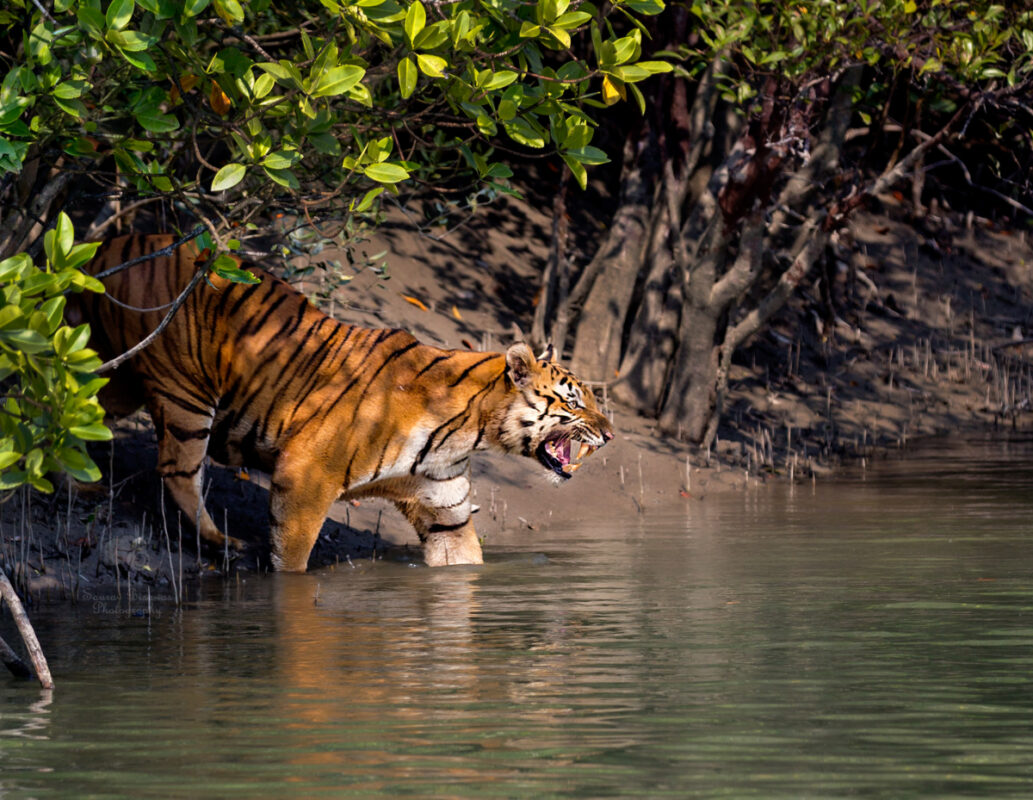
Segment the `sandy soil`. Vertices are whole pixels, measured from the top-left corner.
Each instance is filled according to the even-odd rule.
[[[752,342],[737,359],[725,421],[711,453],[697,453],[681,443],[655,434],[652,424],[606,402],[620,435],[562,487],[553,485],[532,461],[494,456],[475,458],[475,520],[489,561],[494,540],[519,530],[528,535],[606,504],[617,513],[647,513],[651,507],[700,502],[713,492],[753,490],[772,480],[810,480],[828,473],[845,458],[870,458],[905,447],[912,439],[966,429],[1032,426],[1033,304],[1033,251],[1026,237],[984,221],[931,214],[916,224],[892,197],[877,211],[858,215],[841,243],[835,270],[790,303],[770,330]],[[197,545],[193,528],[168,505],[163,516],[152,429],[143,412],[119,423],[114,447],[97,449],[97,462],[108,466],[109,480],[95,489],[64,487],[51,497],[17,493],[0,506],[0,560],[31,602],[87,598],[115,590],[177,597],[198,578],[265,569],[268,560],[265,476],[213,467],[207,503],[217,521],[254,546],[232,562]],[[517,326],[528,330],[539,276],[549,244],[550,220],[536,206],[506,199],[477,216],[419,230],[404,211],[394,211],[375,239],[365,243],[340,268],[298,276],[298,285],[323,292],[327,310],[341,318],[367,325],[406,327],[427,343],[498,350],[515,340]],[[415,535],[391,506],[337,503],[310,562],[316,567],[359,558],[418,558]],[[829,319],[822,295],[829,293],[836,313]]]

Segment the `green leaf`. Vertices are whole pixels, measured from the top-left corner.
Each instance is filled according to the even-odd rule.
[[[167,133],[178,129],[179,125],[178,119],[174,115],[162,113],[158,108],[147,108],[134,113],[137,121],[144,129],[153,133]]]
[[[105,35],[105,39],[124,51],[135,53],[144,51],[153,45],[156,41],[155,37],[145,35],[136,31],[126,30],[109,30]]]
[[[312,93],[313,97],[336,96],[346,93],[360,81],[365,74],[365,70],[361,67],[353,65],[343,65],[331,69],[324,73]]]
[[[580,11],[575,11],[566,13],[559,17],[552,23],[552,27],[570,30],[578,27],[586,23],[592,19],[592,15],[588,13]]]
[[[100,479],[101,472],[94,462],[84,453],[74,448],[66,447],[58,451],[55,456],[62,469],[78,481],[89,482],[94,482]]]
[[[640,14],[647,16],[651,16],[659,14],[664,10],[665,4],[660,0],[624,0],[623,5]]]
[[[27,476],[23,470],[11,471],[0,474],[0,490],[8,490],[16,488],[26,482]]]
[[[275,84],[275,81],[272,75],[268,73],[264,73],[255,80],[253,91],[253,96],[257,99],[262,99],[267,96]]]
[[[47,338],[34,330],[22,329],[24,330],[4,331],[0,332],[0,340],[5,341],[16,349],[29,354],[40,353],[50,349],[51,345]]]
[[[402,98],[407,99],[413,94],[417,82],[418,72],[416,65],[410,56],[399,61],[397,69],[400,91]]]
[[[67,80],[56,85],[53,90],[54,97],[67,100],[79,98],[88,84],[84,81],[80,80]]]
[[[517,117],[505,125],[505,129],[509,136],[519,143],[539,150],[545,146],[545,138],[544,133],[540,129],[536,129],[528,120],[523,117]]]
[[[220,168],[213,179],[211,186],[211,191],[216,192],[222,191],[231,188],[242,181],[246,173],[246,167],[238,163],[229,163]]]
[[[391,162],[383,162],[381,163],[368,165],[363,171],[366,176],[379,183],[390,184],[394,184],[405,180],[409,178],[409,172],[399,164]]]
[[[183,8],[183,14],[187,17],[194,17],[199,14],[210,4],[211,0],[185,0]]]
[[[45,315],[47,326],[47,334],[52,335],[58,328],[62,321],[66,300],[64,296],[57,296],[49,299],[40,306],[40,311]]]
[[[259,284],[261,280],[250,271],[240,268],[237,261],[231,256],[223,254],[215,259],[212,265],[212,271],[221,278],[228,280],[234,283],[251,284]]]
[[[550,26],[546,30],[565,48],[569,48],[571,45],[571,39],[569,33],[563,29]]]
[[[9,451],[7,452],[0,453],[0,470],[6,469],[19,461],[22,456],[21,452]]]
[[[651,74],[668,73],[674,70],[674,65],[668,62],[660,61],[638,61],[635,66],[645,70]]]
[[[406,12],[403,25],[404,31],[408,39],[410,46],[414,45],[415,38],[425,26],[426,20],[426,12],[421,0],[415,0]]]
[[[25,253],[20,253],[0,262],[0,282],[5,282],[13,280],[18,277],[22,277],[32,272],[35,268],[29,255]]]
[[[596,165],[608,163],[609,159],[604,151],[598,148],[589,146],[573,149],[567,151],[567,155],[579,162],[583,164]]]
[[[362,199],[353,210],[358,213],[362,213],[366,211],[371,207],[373,202],[385,189],[383,186],[378,186],[366,192]]]
[[[102,242],[91,242],[74,246],[70,250],[66,258],[66,267],[77,269],[92,259]]]
[[[213,0],[216,11],[227,23],[239,25],[244,22],[244,12],[238,0]]]
[[[107,25],[109,29],[120,30],[126,26],[132,17],[135,5],[134,0],[113,0],[108,7],[105,17]]]
[[[276,183],[287,188],[296,189],[300,188],[300,184],[294,173],[289,169],[276,169],[263,166],[263,169],[267,176]]]
[[[108,441],[112,439],[112,433],[106,426],[101,423],[93,423],[85,425],[69,427],[69,433],[85,441]]]
[[[83,324],[73,328],[65,326],[59,329],[54,336],[54,344],[55,352],[62,358],[66,358],[70,355],[82,351],[89,341],[90,329],[88,324]]]
[[[288,169],[298,162],[301,158],[300,154],[296,151],[287,152],[283,151],[275,151],[267,155],[262,161],[262,165],[274,169]]]
[[[484,83],[483,88],[487,90],[493,90],[503,88],[511,84],[517,80],[518,76],[516,72],[511,70],[502,70],[493,73],[489,79]]]
[[[541,32],[541,25],[536,25],[530,22],[524,22],[520,28],[519,35],[522,38],[537,38]]]
[[[644,80],[651,76],[650,72],[633,64],[615,67],[607,71],[618,78],[622,81],[629,84]]]
[[[420,53],[416,56],[419,67],[422,72],[432,78],[441,78],[445,77],[445,71],[448,65],[444,58],[437,56]]]
[[[74,242],[74,230],[70,219],[64,212],[60,212],[55,225],[55,229],[57,236],[57,243],[61,254],[66,255],[71,249]]]
[[[582,163],[566,155],[562,155],[563,160],[577,181],[581,189],[585,190],[587,186],[587,171]]]

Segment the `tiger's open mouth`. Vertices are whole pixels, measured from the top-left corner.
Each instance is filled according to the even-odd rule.
[[[576,439],[562,436],[541,442],[536,452],[538,460],[548,469],[565,479],[569,479],[575,471],[582,466],[582,460],[593,453],[598,448]]]

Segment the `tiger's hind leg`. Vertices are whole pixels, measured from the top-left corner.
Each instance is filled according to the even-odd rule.
[[[158,436],[158,471],[173,498],[191,523],[198,525],[201,538],[219,547],[230,546],[236,549],[244,549],[245,544],[238,539],[225,536],[217,527],[204,507],[202,497],[203,468],[214,410],[188,409],[151,391],[150,411]]]

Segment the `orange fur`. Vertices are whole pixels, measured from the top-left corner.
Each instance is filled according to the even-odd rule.
[[[272,275],[250,267],[263,280],[256,286],[233,284],[215,276],[199,284],[165,331],[148,347],[121,366],[100,399],[111,413],[124,413],[146,402],[158,436],[158,469],[172,495],[189,519],[198,519],[203,538],[220,546],[225,539],[201,503],[201,477],[205,454],[226,465],[258,467],[271,473],[270,509],[273,564],[278,570],[303,571],[330,506],[336,499],[378,496],[393,501],[418,531],[427,564],[482,563],[481,547],[470,519],[470,455],[474,450],[492,448],[536,458],[558,476],[567,477],[586,444],[589,452],[613,437],[611,425],[596,407],[592,393],[569,372],[518,343],[502,354],[446,350],[424,345],[402,330],[364,328],[337,322],[310,305],[306,298]],[[188,244],[169,256],[148,260],[104,279],[108,295],[83,298],[83,310],[93,325],[94,345],[105,358],[126,351],[157,326],[165,310],[196,272],[197,250]],[[136,236],[107,241],[90,267],[93,273],[172,244],[173,236]]]

